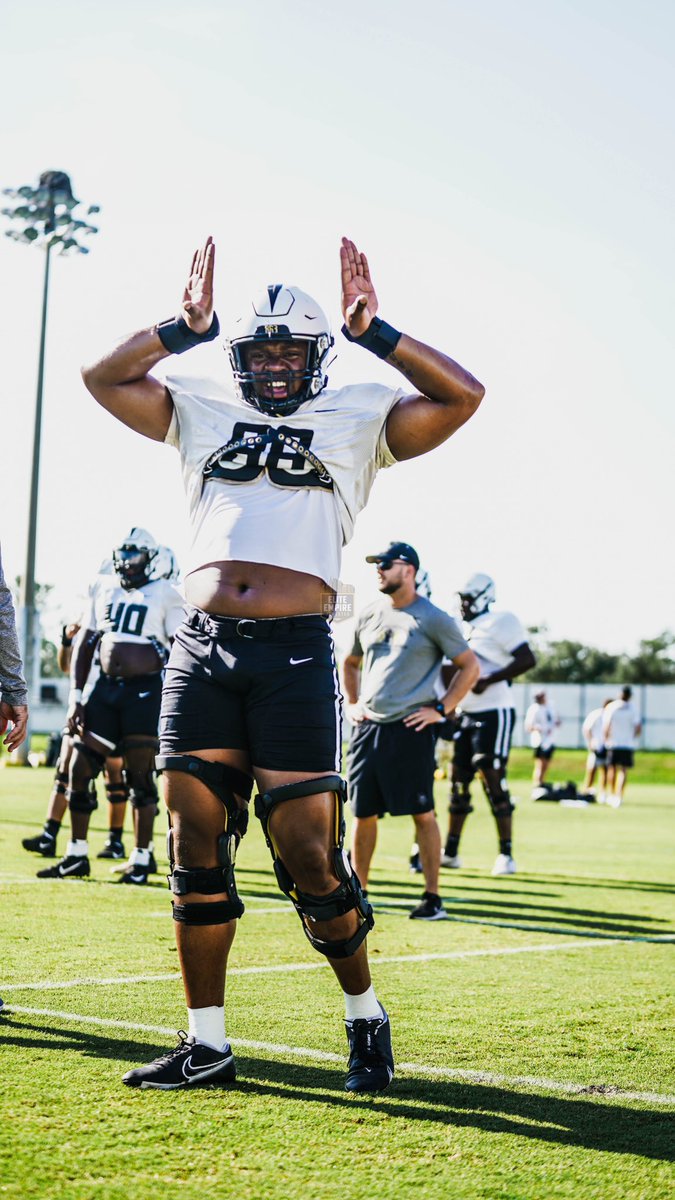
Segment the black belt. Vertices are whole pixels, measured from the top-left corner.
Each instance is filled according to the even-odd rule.
[[[254,640],[266,640],[285,637],[293,631],[299,632],[317,629],[327,633],[329,627],[326,618],[317,613],[290,617],[255,619],[230,617],[210,614],[196,608],[188,616],[185,623],[191,628],[200,630],[219,640],[223,640],[237,637]]]

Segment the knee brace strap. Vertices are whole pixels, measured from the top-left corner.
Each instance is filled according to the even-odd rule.
[[[235,798],[235,793],[242,796],[247,802],[250,798],[253,784],[251,778],[243,772],[227,764],[208,762],[190,754],[178,754],[174,755],[158,755],[155,760],[157,772],[169,770],[187,773],[198,779],[212,791],[225,807],[227,818],[226,828],[232,832],[239,840],[244,836],[248,823],[248,811],[240,809]]]
[[[87,790],[71,790],[67,791],[69,807],[72,812],[76,812],[88,814],[92,812],[98,807],[98,803],[95,790],[89,789]]]
[[[489,802],[491,806],[493,814],[495,818],[507,817],[514,811],[515,806],[511,801],[509,793],[505,793],[498,797],[493,797],[487,792]]]
[[[169,828],[167,838],[167,853],[170,865],[170,873],[167,878],[170,889],[174,895],[182,896],[192,893],[204,895],[215,895],[226,891],[229,899],[220,903],[226,906],[230,915],[223,920],[230,920],[244,915],[245,907],[237,892],[234,868],[237,841],[234,833],[225,831],[217,839],[218,866],[213,868],[175,866],[173,839],[173,830]],[[174,918],[189,923],[220,923],[197,920],[193,922],[188,922],[186,917],[176,916],[174,911]],[[188,909],[202,907],[198,905],[186,905]],[[218,908],[218,902],[208,908]]]
[[[282,786],[256,796],[255,803],[256,816],[260,819],[268,846],[273,856],[273,866],[280,890],[290,898],[301,920],[304,932],[314,948],[328,957],[336,959],[349,957],[355,953],[374,924],[372,908],[364,897],[360,883],[343,851],[345,829],[344,810],[347,789],[345,781],[339,775],[330,775]],[[334,891],[324,896],[316,896],[300,890],[282,861],[269,831],[269,820],[272,812],[277,805],[291,799],[320,794],[329,790],[335,795],[335,813],[333,865],[339,884]],[[360,926],[350,938],[326,942],[312,933],[311,922],[328,922],[355,910],[361,918]]]
[[[95,779],[102,769],[105,764],[105,759],[103,755],[78,739],[75,743],[75,748],[88,762],[93,769],[92,779]]]
[[[59,795],[65,795],[67,790],[68,778],[68,773],[58,770],[55,772],[54,789],[55,793]]]
[[[188,925],[199,926],[225,924],[241,915],[240,911],[235,911],[236,906],[230,901],[224,901],[205,904],[173,904],[173,920]]]
[[[137,788],[132,787],[129,792],[129,799],[133,808],[140,809],[150,806],[156,806],[158,798],[156,788],[149,789]],[[124,792],[120,798],[122,800],[126,799],[126,795]]]
[[[474,811],[471,802],[470,792],[463,790],[452,788],[449,810],[451,815],[468,815]]]
[[[114,783],[106,782],[105,786],[105,790],[108,798],[111,803],[120,803],[127,800],[127,789],[124,783]]]

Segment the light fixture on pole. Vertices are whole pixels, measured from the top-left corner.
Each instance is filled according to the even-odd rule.
[[[80,203],[73,195],[69,175],[60,171],[46,171],[40,176],[37,188],[25,185],[15,189],[4,188],[2,193],[15,203],[0,210],[13,223],[13,228],[5,231],[7,236],[18,242],[35,244],[44,249],[45,259],[38,366],[26,564],[21,583],[20,601],[23,657],[30,709],[35,702],[35,686],[39,676],[39,652],[36,645],[37,637],[35,570],[37,519],[47,315],[51,250],[61,254],[90,252],[77,240],[81,235],[89,236],[98,232],[96,227],[76,217],[75,211]],[[28,735],[18,753],[20,761],[26,762],[30,744],[30,725]],[[90,205],[85,214],[90,216],[101,211],[97,205]]]

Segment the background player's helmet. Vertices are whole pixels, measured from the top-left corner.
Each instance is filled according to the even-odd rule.
[[[114,568],[120,579],[121,586],[127,590],[139,587],[149,581],[153,564],[158,552],[158,544],[148,531],[139,527],[132,527],[118,547],[113,550],[113,562]]]
[[[324,367],[325,359],[334,342],[326,314],[312,298],[295,286],[273,284],[254,299],[244,314],[236,320],[233,334],[226,342],[236,386],[241,398],[267,415],[282,416],[294,412],[304,402],[319,394],[326,386],[328,381]],[[302,387],[294,395],[277,400],[260,397],[254,390],[254,376],[247,368],[242,351],[251,344],[282,341],[303,342],[307,347],[307,362],[302,377]],[[255,377],[262,384],[285,379],[283,373],[268,374]],[[288,372],[285,380],[295,382],[298,375]]]
[[[471,620],[487,611],[490,605],[494,603],[496,596],[494,580],[486,574],[476,573],[470,577],[458,591],[462,616],[466,620]]]
[[[165,579],[172,583],[178,582],[180,572],[176,557],[173,551],[170,547],[163,545],[159,545],[156,557],[153,562],[151,575],[153,579]]]

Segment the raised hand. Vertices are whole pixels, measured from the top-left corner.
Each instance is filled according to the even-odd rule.
[[[213,281],[215,257],[215,245],[210,235],[203,246],[194,253],[187,283],[183,295],[181,314],[189,327],[196,333],[205,333],[210,329],[213,316]]]
[[[344,321],[352,337],[358,337],[365,333],[378,310],[378,300],[372,283],[367,259],[365,254],[359,252],[351,240],[343,237],[340,250],[341,268],[342,294],[341,302]]]

